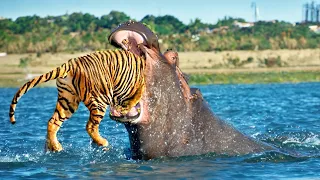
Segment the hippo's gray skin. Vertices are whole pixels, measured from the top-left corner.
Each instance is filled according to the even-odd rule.
[[[272,147],[256,141],[244,135],[223,121],[216,117],[210,109],[207,102],[203,99],[198,89],[191,89],[192,93],[197,95],[192,99],[186,99],[183,93],[175,68],[168,64],[164,57],[160,52],[157,37],[145,26],[138,22],[130,21],[122,24],[111,33],[108,40],[114,45],[131,51],[146,56],[146,90],[140,102],[142,110],[139,118],[131,121],[123,121],[129,134],[132,156],[133,159],[150,159],[163,156],[174,157],[181,156],[205,154],[211,152],[216,154],[235,155],[240,155],[265,151],[274,149]]]

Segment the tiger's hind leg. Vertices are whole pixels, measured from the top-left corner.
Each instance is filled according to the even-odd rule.
[[[71,90],[71,88],[58,80],[57,82],[58,92],[58,100],[57,102],[55,111],[53,115],[49,121],[48,120],[47,135],[46,146],[46,150],[55,151],[61,151],[62,147],[57,138],[57,133],[61,126],[64,121],[70,118],[72,114],[76,111],[79,105],[80,101],[79,97]]]
[[[90,105],[87,105],[87,106],[90,112],[90,116],[86,126],[86,129],[89,135],[95,143],[99,146],[103,146],[105,147],[109,145],[108,141],[100,135],[99,130],[99,125],[103,118],[106,112],[106,109],[107,105],[102,103],[97,103],[94,99],[92,103],[91,101]]]

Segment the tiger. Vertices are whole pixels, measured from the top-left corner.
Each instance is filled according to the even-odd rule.
[[[140,100],[145,89],[145,79],[144,75],[145,65],[145,58],[125,50],[117,49],[113,50],[107,50],[94,52],[90,54],[71,59],[65,63],[53,70],[37,77],[24,84],[16,93],[12,100],[9,112],[10,121],[13,125],[16,122],[14,114],[19,99],[28,91],[32,88],[42,83],[56,79],[56,84],[58,92],[58,98],[53,116],[49,119],[47,127],[46,149],[50,151],[60,151],[63,149],[56,135],[63,122],[70,118],[77,109],[80,102],[83,102],[90,112],[89,120],[86,125],[86,129],[89,135],[95,143],[99,146],[107,147],[109,144],[107,140],[100,135],[99,130],[99,125],[105,114],[107,106],[114,107],[123,115],[129,112],[132,107],[136,106]]]

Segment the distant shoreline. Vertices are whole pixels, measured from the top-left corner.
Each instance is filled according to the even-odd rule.
[[[320,71],[294,71],[290,72],[286,71],[279,72],[232,72],[226,73],[204,74],[191,74],[189,77],[189,84],[194,85],[220,84],[256,84],[279,83],[290,83],[313,82],[320,82]]]
[[[189,84],[194,86],[195,85],[222,84],[256,84],[279,83],[291,83],[314,82],[320,82],[320,71],[297,71],[287,72],[284,71],[280,72],[239,72],[217,73],[195,74],[188,74],[189,80]],[[0,88],[11,87],[15,88],[23,85],[28,80],[19,80],[12,78],[4,78],[6,79],[0,78]],[[42,84],[36,87],[55,87],[55,81],[53,80]]]
[[[303,82],[320,82],[320,49],[308,49],[304,50],[284,50],[248,51],[233,51],[211,52],[179,52],[180,66],[183,72],[189,75],[189,83],[193,85],[198,84],[215,84],[270,83],[275,83],[290,82],[294,83]],[[36,54],[10,54],[0,58],[0,87],[18,87],[26,83],[28,78],[48,72],[54,68],[59,66],[70,59],[90,53],[91,52],[78,52],[74,53],[55,53],[57,54],[46,53],[39,56]],[[19,67],[23,58],[30,58],[28,65],[24,68]],[[55,86],[55,81],[51,81],[41,85],[40,87]]]

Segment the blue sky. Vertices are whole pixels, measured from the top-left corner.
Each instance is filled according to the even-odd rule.
[[[0,16],[7,18],[16,19],[17,17],[36,14],[42,17],[49,15],[61,15],[67,13],[78,12],[89,13],[99,17],[102,15],[108,14],[111,10],[115,10],[124,12],[132,18],[140,20],[146,15],[172,15],[176,17],[184,23],[187,24],[196,18],[200,18],[204,22],[213,24],[225,16],[238,17],[246,19],[248,21],[254,21],[253,10],[250,3],[254,2],[258,5],[260,13],[260,20],[272,20],[276,19],[291,22],[298,22],[302,20],[302,5],[312,0],[130,0],[112,0],[114,1],[108,0],[0,0]],[[316,3],[320,4],[320,0],[316,1]]]

